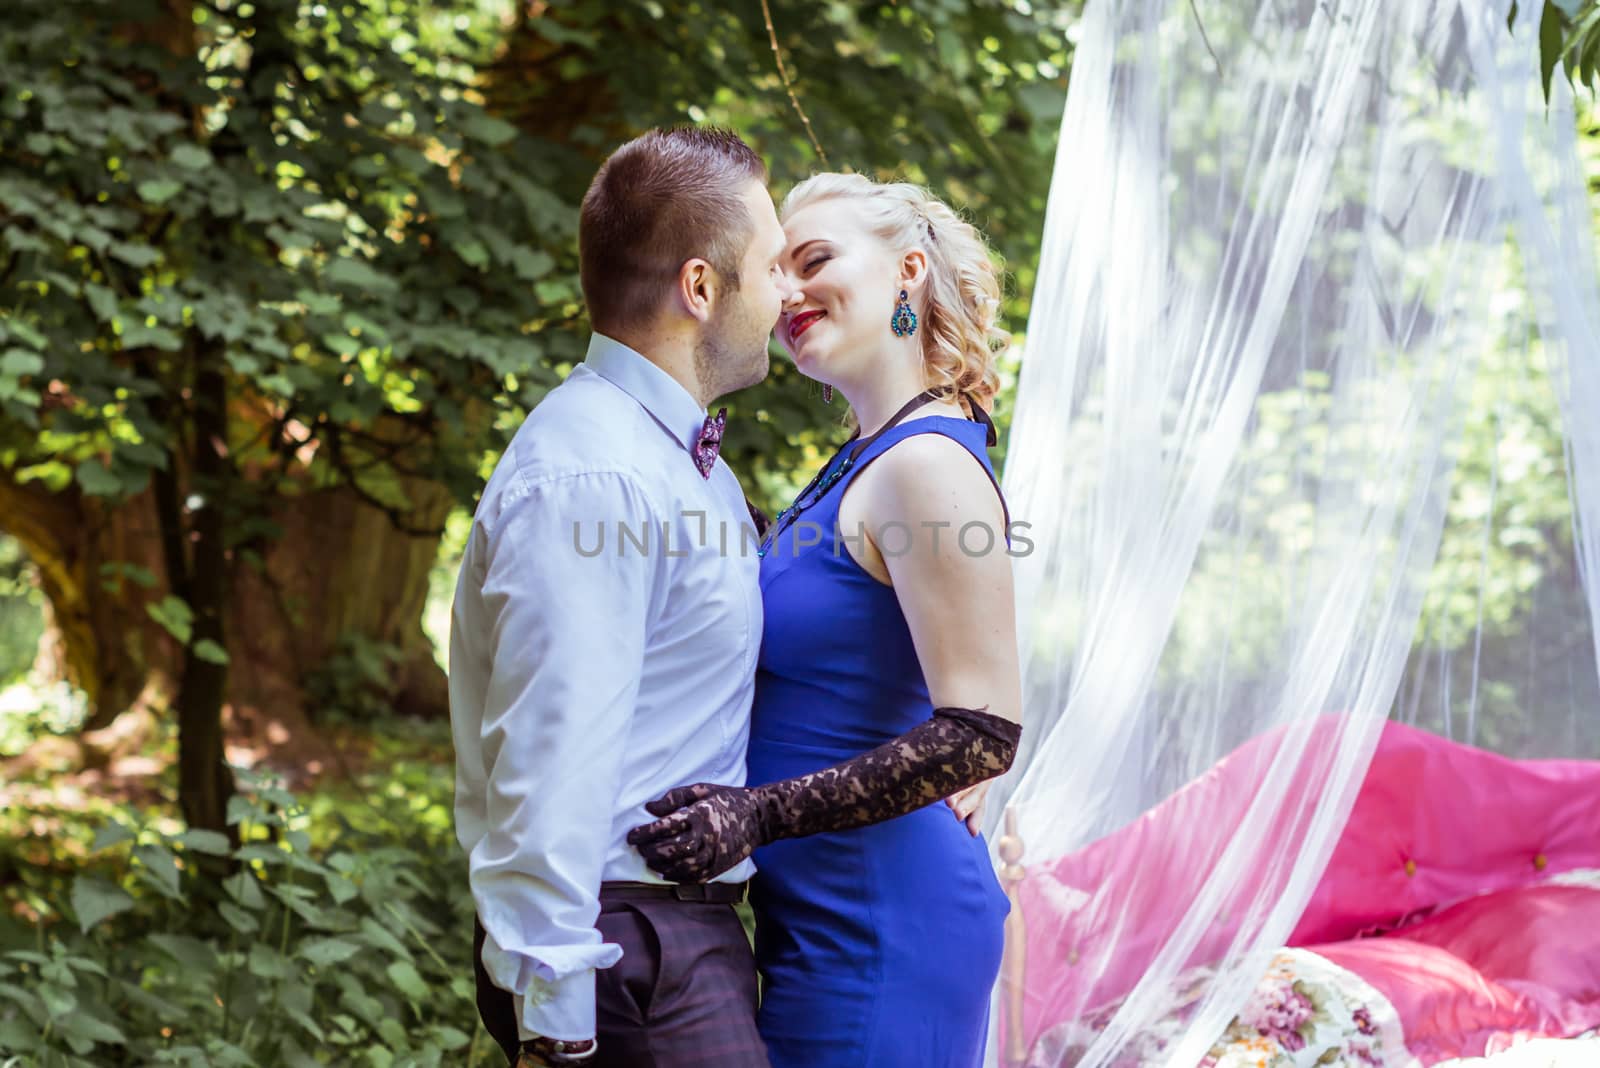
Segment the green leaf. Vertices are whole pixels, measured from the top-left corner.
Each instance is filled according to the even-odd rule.
[[[159,603],[147,605],[146,610],[150,617],[170,633],[180,644],[187,645],[192,637],[193,611],[185,601],[169,593]]]
[[[172,150],[170,158],[173,163],[189,171],[200,171],[209,168],[212,164],[212,157],[206,150],[195,144],[186,143],[179,145]]]
[[[127,1045],[127,1040],[123,1033],[114,1025],[91,1016],[80,1006],[79,1010],[61,1018],[55,1020],[57,1030],[70,1038],[77,1038],[91,1044],[102,1044]]]
[[[260,821],[267,816],[266,810],[259,806],[248,796],[237,794],[230,798],[227,807],[226,821],[229,826],[249,821]]]
[[[280,866],[288,863],[288,854],[283,850],[275,846],[269,845],[253,844],[245,846],[238,851],[236,855],[239,860],[246,862],[259,862],[271,866]]]
[[[227,665],[230,661],[229,655],[221,645],[210,639],[203,639],[194,645],[193,650],[195,655],[200,659],[217,665]]]
[[[109,974],[104,966],[94,959],[80,956],[68,956],[63,961],[73,970],[92,974],[104,979],[109,979]]]
[[[346,961],[361,952],[362,947],[355,943],[335,938],[316,938],[306,942],[300,949],[300,955],[317,968],[323,968]]]
[[[273,947],[257,942],[251,948],[248,959],[248,966],[251,973],[263,979],[284,979],[294,973],[290,962]]]
[[[292,1020],[322,1043],[326,1044],[327,1036],[321,1028],[307,1013],[298,1009],[285,1007],[286,1013]]]
[[[340,257],[329,264],[325,271],[325,277],[330,282],[344,285],[373,294],[390,295],[398,291],[398,285],[393,279],[376,271],[364,261],[348,257]]]
[[[192,829],[184,832],[177,840],[186,850],[217,856],[225,856],[230,853],[232,846],[227,836],[218,832],[201,829]]]
[[[138,183],[137,191],[141,199],[149,203],[158,205],[164,203],[182,191],[183,187],[182,183],[171,179],[153,179]]]
[[[336,904],[342,905],[359,895],[359,890],[353,882],[346,878],[330,871],[325,877],[329,892]]]
[[[388,331],[380,324],[356,312],[351,312],[344,315],[342,321],[347,330],[362,338],[381,345],[388,345],[391,339]]]
[[[375,1048],[384,1049],[386,1053],[389,1047],[403,1048],[409,1044],[405,1029],[398,1020],[391,1017],[380,1020],[376,1028],[378,1036],[382,1044]],[[372,1068],[388,1068],[392,1061],[379,1063],[375,1062]]]
[[[181,1018],[183,1011],[170,1001],[148,991],[143,990],[137,982],[131,982],[125,979],[119,979],[116,985],[121,998],[133,1003],[145,1012],[160,1019],[173,1020]]]
[[[572,300],[575,295],[571,283],[565,280],[547,280],[536,283],[535,292],[541,302],[550,305],[560,304]]]
[[[455,243],[454,248],[458,255],[468,264],[481,270],[487,268],[490,260],[488,248],[484,243],[475,239],[471,239]]]
[[[45,256],[51,253],[51,247],[42,239],[15,226],[10,226],[3,233],[3,246],[10,251],[19,252],[35,252]]]
[[[328,929],[333,926],[328,913],[306,898],[313,896],[302,887],[282,886],[268,888],[268,893],[276,897],[309,926],[320,929]],[[285,854],[286,859],[293,861],[297,859],[291,854]]]
[[[74,880],[70,894],[71,905],[78,918],[80,929],[85,934],[105,919],[131,909],[134,905],[134,898],[119,887],[89,876],[80,875]]]
[[[1035,122],[1059,125],[1061,119],[1066,97],[1065,89],[1052,82],[1031,82],[1018,89],[1018,97]]]
[[[461,124],[461,128],[467,135],[492,147],[499,147],[516,138],[518,131],[516,127],[505,121],[482,112],[476,112],[465,119]]]
[[[114,242],[110,248],[110,254],[130,266],[141,269],[153,265],[161,259],[160,252],[148,246],[123,242]]]
[[[126,349],[154,348],[162,351],[175,352],[182,348],[182,340],[179,334],[164,326],[148,326],[141,322],[125,324],[122,336],[122,345]]]
[[[246,1051],[235,1044],[227,1042],[215,1036],[207,1039],[205,1050],[207,1068],[258,1068],[258,1062]]]
[[[545,252],[524,247],[518,247],[512,254],[511,262],[516,276],[523,281],[535,281],[547,275],[555,266],[555,259]]]
[[[106,465],[96,460],[86,460],[79,463],[75,470],[75,477],[83,492],[91,496],[111,497],[120,494],[123,488],[121,480],[112,474]]]
[[[401,960],[391,963],[386,969],[386,973],[395,987],[413,1003],[421,1003],[429,997],[429,988],[415,967],[408,961]]]
[[[78,997],[69,990],[47,983],[40,983],[34,988],[43,1002],[51,1018],[56,1019],[74,1011],[78,1005]]]
[[[259,910],[265,907],[266,901],[257,878],[249,872],[240,871],[224,880],[223,885],[226,892],[242,907]]]
[[[25,344],[37,350],[41,350],[46,347],[47,341],[44,335],[28,323],[19,319],[11,319],[3,324],[9,334]]]
[[[1540,24],[1540,55],[1541,81],[1547,106],[1549,102],[1550,88],[1553,72],[1560,59],[1566,21],[1560,9],[1555,3],[1547,2],[1544,7]]]
[[[36,375],[43,371],[45,364],[44,359],[37,354],[23,349],[11,348],[0,354],[0,375],[16,377]]]
[[[324,334],[322,339],[325,346],[332,351],[343,356],[354,356],[361,351],[361,342],[347,334],[337,333]]]
[[[453,1027],[447,1026],[441,1026],[435,1033],[435,1040],[447,1051],[452,1051],[467,1046],[471,1040],[468,1034]]]
[[[216,970],[218,962],[214,949],[207,943],[193,936],[159,933],[148,936],[148,942],[196,974],[186,977],[191,981],[205,981],[205,977]]]
[[[115,820],[111,820],[97,828],[96,832],[90,847],[90,853],[93,854],[135,838],[134,832],[123,824]]]
[[[260,377],[257,384],[266,390],[284,397],[292,397],[296,390],[295,383],[286,375],[282,373],[274,373]]]
[[[0,1018],[0,1048],[15,1054],[30,1054],[40,1050],[41,1044],[39,1028],[30,1026],[20,1018]],[[18,1065],[34,1062],[18,1059]]]
[[[140,862],[137,871],[138,877],[164,896],[174,900],[181,900],[180,875],[176,857],[164,846],[151,844],[137,847],[132,853]]]
[[[296,300],[304,304],[309,313],[323,315],[333,315],[338,313],[342,307],[342,299],[338,293],[321,293],[309,290],[300,290],[296,295]]]
[[[230,926],[240,933],[248,935],[253,934],[259,930],[259,923],[254,915],[229,902],[221,902],[217,906],[219,913]]]
[[[37,1024],[42,1027],[48,1020],[48,1010],[38,995],[31,990],[9,983],[0,983],[0,999],[15,1003]],[[0,1049],[6,1048],[0,1045]]]
[[[392,933],[369,916],[364,916],[360,922],[360,930],[370,944],[387,950],[400,959],[409,961],[413,958],[409,948]]]
[[[90,282],[84,288],[85,295],[97,320],[107,324],[112,323],[117,317],[119,306],[117,297],[111,289]]]

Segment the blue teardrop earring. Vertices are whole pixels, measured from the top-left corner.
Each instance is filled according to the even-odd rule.
[[[891,321],[891,328],[897,337],[908,337],[915,334],[918,323],[917,316],[909,304],[907,291],[902,288]]]

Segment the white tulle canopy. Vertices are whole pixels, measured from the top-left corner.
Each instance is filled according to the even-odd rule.
[[[1575,145],[1573,103],[1558,73],[1548,108],[1537,75],[1538,4],[1438,0],[1092,0],[1076,47],[1004,478],[1013,516],[1031,523],[1035,552],[1016,561],[1025,692],[1024,749],[989,801],[992,842],[1009,807],[1027,870],[1081,857],[1084,881],[1057,880],[1025,894],[1028,962],[999,1041],[1050,1064],[1199,1063],[1301,918],[1336,845],[1389,719],[1513,756],[1600,756],[1600,690],[1591,609],[1600,603],[1600,324],[1589,200]],[[1112,856],[1092,852],[1209,774],[1230,753],[1247,765],[1247,791],[1171,841]],[[1152,1063],[1147,1038],[1181,975],[1202,974],[1204,987]]]

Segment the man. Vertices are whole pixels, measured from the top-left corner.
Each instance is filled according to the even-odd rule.
[[[768,1062],[755,1027],[756,979],[748,944],[734,909],[754,868],[743,862],[709,884],[675,887],[651,872],[625,839],[629,829],[650,819],[643,804],[688,781],[741,786],[762,617],[755,554],[741,551],[751,523],[740,484],[716,454],[722,420],[705,417],[710,400],[762,380],[768,369],[767,340],[786,294],[778,262],[785,243],[757,155],[733,134],[706,128],[650,132],[618,149],[599,170],[583,202],[580,224],[581,279],[594,333],[585,361],[542,401],[518,431],[482,493],[458,580],[452,623],[450,689],[457,772],[456,819],[479,919],[475,940],[478,1005],[486,1026],[518,1068],[547,1065],[764,1067]]]

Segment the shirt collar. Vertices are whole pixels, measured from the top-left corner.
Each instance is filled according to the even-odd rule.
[[[638,402],[687,449],[692,450],[700,439],[707,413],[675,378],[630,347],[614,339],[596,332],[592,334],[584,363],[589,368],[626,392]]]

